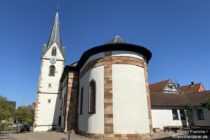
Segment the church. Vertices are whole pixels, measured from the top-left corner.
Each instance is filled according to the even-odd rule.
[[[184,112],[184,105],[189,102],[193,102],[199,96],[199,103],[210,96],[210,92],[206,91],[203,86],[201,90],[193,91],[193,95],[189,92],[187,96],[176,84],[169,80],[149,86],[148,79],[148,64],[153,54],[148,49],[142,46],[131,44],[126,42],[118,36],[114,37],[110,42],[97,46],[85,51],[76,63],[65,65],[65,49],[62,47],[59,22],[59,14],[57,11],[53,27],[48,44],[43,47],[41,59],[40,73],[35,110],[35,119],[33,131],[43,131],[58,130],[66,132],[69,131],[74,131],[79,134],[89,137],[98,138],[128,138],[139,139],[145,135],[152,135],[155,128],[162,129],[167,126],[179,126],[184,127],[187,123],[182,123]],[[204,122],[210,122],[210,121],[203,118],[194,118],[200,119],[197,125],[210,125]],[[200,116],[204,115],[210,115],[209,110],[200,111]],[[197,103],[195,106],[202,109]],[[165,120],[159,121],[164,116]],[[210,117],[204,117],[207,119]]]

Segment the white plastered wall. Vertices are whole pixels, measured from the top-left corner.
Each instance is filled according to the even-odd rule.
[[[55,47],[56,47],[57,50],[56,53],[57,51],[56,55],[56,59],[60,60],[64,60],[64,58],[61,52],[60,51],[60,50],[56,43],[53,43],[53,44],[47,51],[44,55],[44,56],[42,57],[47,59],[52,57],[51,53],[54,46]]]
[[[177,110],[178,112],[179,120],[173,120],[172,109],[170,108],[160,108],[154,109],[153,107],[152,112],[152,122],[153,128],[158,128],[163,129],[163,127],[168,126],[182,126],[182,120],[180,118],[180,112],[181,111]]]
[[[78,129],[87,133],[91,133],[102,134],[104,133],[104,66],[98,66],[100,67],[96,67],[86,72],[82,78],[80,79],[79,95],[78,109],[80,109],[81,89],[83,86],[83,114],[78,116]],[[89,82],[94,79],[96,83],[96,114],[88,114],[88,100]]]
[[[50,65],[52,65],[49,60],[42,60],[43,64],[41,71],[41,78],[42,80],[40,82],[40,86],[39,90],[42,92],[58,93],[59,87],[59,83],[61,76],[63,72],[64,66],[64,62],[62,61],[57,61],[54,65],[56,69],[55,72],[55,76],[49,76],[49,69]],[[51,84],[51,87],[49,87],[49,84]]]
[[[148,110],[147,99],[146,86],[145,82],[144,69],[140,67],[132,65],[122,64],[113,64],[112,67],[112,74],[113,80],[112,78],[113,88],[113,119],[114,133],[117,134],[128,134],[145,133],[150,133],[149,122]]]
[[[59,114],[55,111],[55,106],[57,99],[59,95],[57,94],[40,94],[39,96],[40,102],[39,106],[43,108],[39,108],[38,114],[37,114],[39,117],[36,122],[38,124],[44,125],[48,126],[53,124],[56,125],[57,125],[57,120],[59,119],[57,119]],[[49,104],[48,101],[50,98],[51,102]],[[56,120],[56,122],[52,122],[54,121],[55,118]],[[43,127],[42,129],[44,129]]]
[[[52,128],[52,125],[57,125],[58,121],[58,118],[60,114],[60,101],[61,101],[58,94],[59,87],[59,83],[64,67],[64,59],[56,43],[54,43],[48,50],[42,58],[41,63],[42,61],[40,76],[39,80],[38,95],[39,93],[38,100],[39,104],[37,105],[38,107],[36,112],[36,116],[35,121],[36,127],[34,127],[34,131],[46,131]],[[52,65],[50,62],[52,48],[55,46],[57,48],[57,52],[56,56],[52,56],[57,59],[57,61],[54,65],[56,69],[55,70],[55,76],[49,76],[49,69],[50,65]],[[48,103],[48,100],[50,100],[50,103]]]
[[[112,51],[112,56],[124,56],[137,58],[143,60],[143,56],[135,52],[125,51]]]

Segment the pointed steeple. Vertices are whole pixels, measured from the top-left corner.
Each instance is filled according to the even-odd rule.
[[[62,47],[61,39],[60,28],[60,24],[59,17],[58,8],[55,16],[55,18],[54,23],[51,34],[49,40],[47,44],[44,44],[42,55],[43,57],[44,55],[54,43],[56,43],[58,47],[64,58],[65,58],[65,49],[66,48]]]
[[[53,27],[50,38],[49,37],[49,41],[47,45],[48,49],[51,45],[52,46],[53,43],[56,43],[60,49],[61,47],[62,49],[61,43],[60,28],[59,14],[57,10],[56,14]]]

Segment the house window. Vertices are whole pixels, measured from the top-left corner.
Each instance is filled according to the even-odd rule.
[[[49,68],[49,76],[55,76],[55,66],[53,65],[52,64]]]
[[[82,115],[83,111],[83,87],[81,88],[80,101],[80,115]]]
[[[52,50],[51,54],[52,56],[56,56],[56,52],[57,54],[56,50],[57,52],[56,47],[53,47]]]
[[[51,103],[51,99],[48,99],[48,103]]]
[[[186,116],[185,111],[184,109],[180,109],[180,116],[181,120],[186,120]]]
[[[173,89],[173,85],[171,84],[169,84],[168,87],[169,89]]]
[[[92,80],[89,85],[89,114],[95,114],[96,112],[96,84],[94,80]]]
[[[172,109],[173,120],[179,120],[178,113],[177,109]]]
[[[204,120],[204,114],[202,109],[197,109],[197,114],[198,120]]]
[[[48,86],[50,89],[52,87],[51,83],[49,83]]]

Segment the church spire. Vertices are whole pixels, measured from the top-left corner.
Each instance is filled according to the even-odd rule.
[[[52,46],[53,43],[56,43],[60,49],[61,47],[62,49],[61,43],[60,28],[59,14],[57,10],[56,14],[53,27],[49,41],[47,45],[48,49],[51,45]]]
[[[60,51],[64,58],[65,58],[65,49],[62,45],[61,41],[60,26],[59,15],[58,8],[55,16],[55,17],[54,23],[51,33],[49,40],[47,44],[44,44],[42,55],[43,56],[44,56],[46,52],[50,49],[53,44],[54,44],[55,42],[58,47]]]

